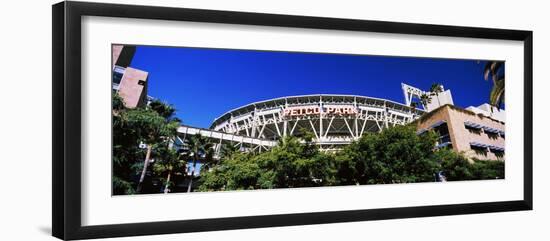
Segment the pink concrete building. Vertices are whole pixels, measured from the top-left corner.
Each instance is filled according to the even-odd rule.
[[[450,148],[457,152],[463,153],[471,159],[498,160],[504,160],[505,155],[505,125],[503,121],[497,120],[482,114],[477,114],[472,111],[449,105],[445,105],[425,114],[416,121],[418,132],[421,133],[429,130],[433,130],[440,135],[437,145],[438,148]]]
[[[129,66],[134,56],[136,50],[136,46],[124,45],[112,45],[112,67],[117,66],[124,67],[124,68]]]
[[[119,95],[123,98],[125,105],[129,108],[133,108],[147,104],[147,81],[148,73],[144,71],[129,67],[126,68],[119,85],[118,91]]]
[[[112,47],[112,89],[118,93],[123,99],[126,107],[133,108],[143,106],[147,103],[147,86],[148,72],[129,67],[136,50],[136,46],[114,45]]]

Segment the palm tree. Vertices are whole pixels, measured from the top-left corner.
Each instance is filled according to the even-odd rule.
[[[154,100],[149,104],[148,108],[156,112],[161,116],[165,118],[167,122],[175,121],[178,122],[182,122],[176,116],[175,118],[176,109],[172,106],[166,103],[159,100]]]
[[[164,147],[157,151],[160,153],[158,157],[159,161],[155,162],[154,169],[156,173],[162,174],[166,174],[166,178],[164,178],[164,193],[166,194],[169,192],[171,183],[171,178],[175,170],[177,170],[185,167],[185,161],[181,158],[182,156],[173,148],[169,145],[165,145]]]
[[[430,96],[434,96],[436,97],[438,102],[438,106],[440,106],[439,98],[438,97],[439,93],[443,92],[443,88],[441,84],[437,83],[433,83],[430,88]]]
[[[207,138],[199,134],[200,135],[195,135],[190,138],[187,144],[189,149],[189,155],[193,160],[192,165],[192,169],[191,174],[189,178],[189,182],[187,192],[191,192],[194,177],[197,163],[198,161],[203,160],[206,162],[212,159],[212,145]]]
[[[504,103],[505,93],[505,89],[504,62],[500,61],[489,61],[485,64],[484,71],[484,79],[489,81],[489,76],[493,82],[493,86],[489,98],[489,104],[493,106],[498,108]]]
[[[143,132],[145,137],[143,141],[146,146],[146,154],[140,178],[136,192],[140,193],[142,189],[143,184],[154,146],[160,145],[160,146],[171,140],[176,134],[177,129],[180,125],[180,120],[174,117],[175,109],[171,106],[155,99],[145,110],[136,110],[142,112],[140,116],[136,116],[141,120],[142,124],[137,127],[139,131]]]
[[[419,104],[418,102],[411,102],[409,108],[410,108],[410,112],[414,114],[416,113],[415,111],[417,108]]]
[[[423,106],[423,109],[426,110],[427,110],[427,106],[430,102],[431,104],[431,99],[429,95],[427,94],[422,94],[420,97],[420,101]]]

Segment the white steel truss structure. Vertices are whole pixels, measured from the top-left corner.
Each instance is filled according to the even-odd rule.
[[[348,144],[352,141],[358,139],[366,132],[378,132],[390,126],[403,125],[410,123],[425,111],[388,100],[363,96],[347,95],[304,95],[278,98],[254,103],[232,110],[217,118],[210,128],[218,132],[259,139],[276,141],[285,136],[293,136],[300,135],[304,131],[309,131],[315,135],[315,142],[324,150],[340,149],[342,145]]]
[[[401,82],[403,92],[405,99],[405,104],[410,107],[413,99],[414,98],[420,99],[422,95],[429,95],[429,92],[423,91],[418,88],[402,83]],[[425,110],[425,105],[424,108]]]
[[[268,150],[276,145],[277,145],[277,141],[261,139],[262,138],[256,138],[228,133],[218,131],[187,126],[182,125],[178,128],[177,141],[180,145],[185,145],[187,138],[196,135],[200,135],[209,139],[213,144],[214,154],[214,158],[218,158],[223,144],[229,144],[240,149],[244,151],[260,152]]]

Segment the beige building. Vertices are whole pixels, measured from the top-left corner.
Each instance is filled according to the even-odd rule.
[[[143,106],[147,103],[147,88],[148,72],[129,67],[136,50],[136,46],[118,45],[112,45],[112,89],[117,92],[123,99],[126,107],[133,108]]]
[[[503,121],[494,119],[489,116],[478,113],[450,105],[443,105],[432,111],[425,114],[416,121],[418,132],[419,134],[429,130],[433,130],[440,135],[437,145],[438,148],[451,148],[455,151],[464,153],[469,158],[496,160],[504,160],[505,149],[505,125]]]

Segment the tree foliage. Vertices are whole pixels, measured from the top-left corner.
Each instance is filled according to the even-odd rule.
[[[303,138],[291,137],[286,137],[281,140],[278,146],[267,152],[258,154],[235,152],[227,158],[222,159],[220,163],[201,175],[203,182],[199,189],[202,191],[225,190],[262,189],[298,187],[304,187],[323,186],[330,185],[334,182],[333,177],[333,159],[330,154],[322,153],[318,149],[311,141],[309,134],[305,134]]]
[[[436,151],[436,158],[440,161],[441,165],[440,172],[442,170],[448,181],[480,180],[495,179],[502,179],[505,177],[504,162],[502,161],[484,160],[474,159],[470,161],[463,155],[446,149]]]
[[[213,148],[213,144],[209,142],[207,138],[201,135],[195,135],[188,139],[188,143],[186,143],[189,149],[188,156],[192,161],[192,166],[191,164],[192,169],[191,174],[189,177],[188,187],[187,192],[191,192],[193,187],[193,180],[195,176],[196,171],[198,162],[202,162],[202,169],[208,170],[211,164],[212,164],[214,151]]]
[[[175,109],[168,104],[158,101],[151,102],[147,107],[130,109],[125,108],[122,98],[115,94],[113,98],[113,170],[112,185],[114,195],[125,194],[171,192],[177,180],[184,181],[188,177],[188,191],[198,184],[198,191],[241,190],[349,185],[427,182],[435,181],[435,173],[443,173],[448,181],[504,178],[504,162],[498,161],[469,160],[463,154],[444,149],[436,149],[435,144],[438,137],[435,132],[429,131],[419,135],[413,125],[385,128],[379,133],[367,133],[341,150],[333,153],[320,151],[314,140],[316,135],[301,128],[296,136],[283,137],[276,146],[269,150],[258,153],[246,151],[249,146],[238,147],[227,143],[220,146],[213,145],[208,138],[198,135],[188,137],[183,144],[185,149],[174,148],[174,138],[181,121],[174,117]],[[141,178],[140,173],[147,172],[148,179],[143,182],[147,184],[142,190],[138,188]],[[199,177],[194,176],[197,163],[202,163]],[[152,179],[163,184],[152,188]],[[187,176],[187,169],[190,164],[193,168],[191,175]],[[219,148],[218,156],[214,159],[214,148]],[[147,155],[152,161],[152,168],[146,168],[151,164],[147,160]]]
[[[167,143],[169,145],[158,145],[158,148],[154,150],[154,158],[159,161],[155,161],[153,164],[153,172],[164,185],[163,192],[168,193],[171,187],[175,185],[172,177],[173,175],[186,176],[186,166],[187,162],[185,156],[178,152],[177,150]]]
[[[169,143],[175,135],[177,129],[180,125],[179,120],[172,118],[175,111],[171,106],[161,102],[157,102],[152,106],[129,109],[124,107],[123,99],[119,95],[115,93],[113,98],[113,194],[132,194],[140,192],[138,186],[140,182],[140,171],[145,172],[146,168],[143,161],[147,155],[147,151],[139,146],[145,144],[150,148],[150,157],[160,160],[167,158],[162,152],[169,144]]]
[[[437,163],[434,158],[434,147],[436,139],[435,133],[429,132],[423,135],[417,135],[414,127],[410,126],[398,126],[385,129],[380,133],[376,134],[367,134],[357,141],[346,147],[336,158],[338,165],[337,179],[343,184],[368,184],[424,182],[433,180],[433,174],[437,171],[438,167]]]
[[[238,152],[234,152],[224,158],[208,172],[201,174],[202,183],[198,190],[203,191],[266,189],[277,188],[306,187],[342,185],[383,184],[398,183],[434,182],[436,173],[443,172],[449,181],[504,178],[504,163],[499,161],[484,161],[478,160],[471,162],[463,155],[447,149],[435,149],[437,134],[433,132],[427,132],[421,135],[416,134],[416,129],[412,126],[398,126],[387,128],[379,133],[367,134],[338,152],[330,153],[321,152],[313,142],[311,134],[301,130],[303,135],[299,137],[286,137],[281,140],[278,146],[267,152],[258,154]]]

